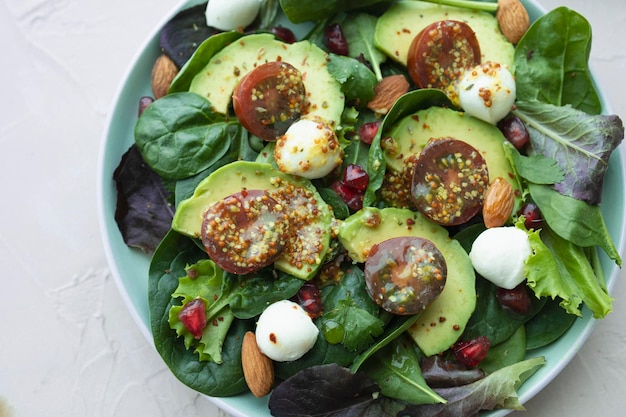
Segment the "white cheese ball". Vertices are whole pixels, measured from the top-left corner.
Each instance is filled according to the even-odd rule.
[[[512,226],[504,227],[495,227],[487,229],[478,236],[472,246],[469,256],[475,270],[482,276],[497,286],[506,289],[512,289],[525,280],[525,263],[532,252],[527,232]]]
[[[466,113],[489,123],[495,124],[502,119],[512,110],[516,97],[516,87],[514,77],[506,67],[494,62],[489,61],[465,72],[458,83],[457,87],[460,104]]]
[[[336,167],[342,163],[343,153],[337,137],[333,129],[325,123],[308,119],[300,119],[292,124],[287,130],[285,134],[277,140],[274,155],[278,168],[283,172],[300,176],[310,179],[322,178],[327,175]]]
[[[298,304],[288,300],[282,300],[272,304],[265,309],[258,319],[256,331],[256,340],[260,350],[272,360],[281,362],[297,360],[309,351],[316,342],[319,331],[306,311]]]
[[[209,0],[205,12],[207,25],[225,31],[236,30],[240,28],[244,28],[254,21],[259,12],[261,4],[261,0]]]

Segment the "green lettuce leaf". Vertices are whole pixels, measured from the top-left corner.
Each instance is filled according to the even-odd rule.
[[[548,228],[544,228],[543,230],[529,233],[530,240],[533,253],[527,261],[526,266],[529,287],[534,291],[537,297],[544,296],[561,299],[560,305],[569,313],[581,316],[580,306],[582,302],[592,311],[594,318],[604,318],[612,309],[612,300],[602,282],[597,277],[584,249],[562,238]]]
[[[215,265],[213,261],[206,259],[186,268],[187,275],[179,279],[179,285],[171,296],[182,300],[182,304],[171,306],[169,313],[170,328],[175,329],[179,337],[183,337],[185,346],[188,349],[195,345],[195,350],[200,356],[200,360],[213,361],[217,363],[222,363],[222,346],[233,320],[234,316],[229,307],[220,301],[224,272]],[[202,299],[207,307],[207,325],[203,330],[201,339],[197,341],[178,318],[179,313],[187,303],[197,298]]]

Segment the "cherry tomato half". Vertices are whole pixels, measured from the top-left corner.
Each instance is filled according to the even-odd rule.
[[[433,302],[443,290],[446,281],[447,267],[444,256],[431,241],[423,238],[407,236],[392,238],[379,243],[372,248],[366,261],[364,270],[367,290],[374,301],[385,310],[394,314],[403,315],[417,314]]]
[[[263,190],[246,190],[229,196],[213,204],[205,211],[202,227],[202,242],[210,258],[219,266],[226,271],[236,274],[245,274],[258,270],[274,261],[281,253],[284,248],[289,237],[289,224],[285,208]]]
[[[306,94],[301,72],[289,63],[278,61],[274,61],[260,65],[243,77],[237,85],[233,94],[233,105],[235,114],[242,125],[253,134],[267,141],[274,141],[283,134],[294,121],[300,118],[306,103]]]
[[[411,78],[419,88],[438,88],[444,90],[448,89],[460,76],[464,70],[480,64],[481,56],[479,44],[474,32],[469,25],[463,22],[452,20],[442,20],[431,24],[426,27],[413,39],[408,52],[407,69]]]
[[[417,158],[411,188],[411,193],[414,204],[420,212],[433,221],[442,225],[449,226],[465,223],[473,217],[481,210],[486,190],[489,183],[489,175],[486,163],[479,151],[465,142],[451,138],[430,139]]]

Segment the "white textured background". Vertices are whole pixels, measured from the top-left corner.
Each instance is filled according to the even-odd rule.
[[[105,259],[98,227],[95,184],[98,153],[105,119],[115,91],[132,57],[151,31],[176,4],[174,0],[0,0],[0,241],[0,417],[62,416],[67,417],[118,417],[225,416],[213,404],[181,385],[169,372],[129,315],[116,288]],[[554,417],[621,416],[626,405],[626,284],[623,275],[614,288],[614,312],[597,326],[589,341],[563,372],[542,392],[526,405],[528,411],[513,416]],[[585,15],[594,28],[592,64],[615,112],[626,120],[626,103],[624,81],[626,74],[626,3],[622,0],[543,0],[548,9],[564,4]]]

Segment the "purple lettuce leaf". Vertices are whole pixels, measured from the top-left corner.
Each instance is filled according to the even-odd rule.
[[[624,137],[624,128],[621,119],[615,115],[591,115],[570,106],[559,106],[534,101],[530,102],[517,102],[515,114],[525,122],[529,130],[531,143],[530,155],[539,155],[554,159],[564,172],[566,178],[554,185],[555,190],[562,194],[593,205],[600,204],[604,179],[607,170],[609,158],[614,149],[621,143]]]
[[[157,174],[145,164],[137,148],[134,144],[123,156],[113,175],[117,190],[117,202],[115,214],[115,219],[124,241],[129,246],[139,248],[150,256],[170,228],[173,215],[173,208],[169,200],[170,194]]]

